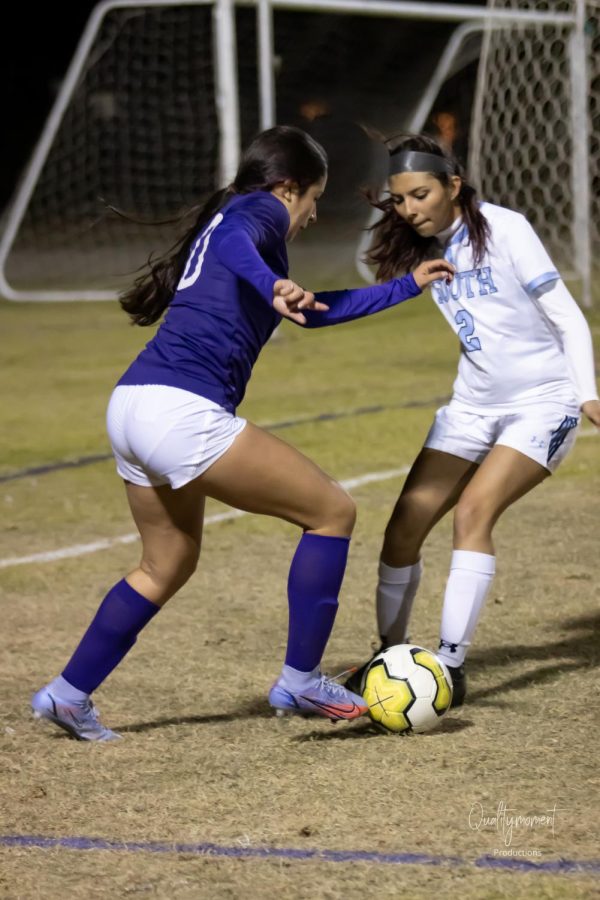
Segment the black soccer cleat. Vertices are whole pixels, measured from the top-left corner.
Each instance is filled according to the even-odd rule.
[[[459,707],[463,705],[466,695],[466,677],[464,664],[457,667],[446,666],[447,667],[452,679],[453,693],[451,704],[451,708]]]
[[[347,679],[344,684],[347,689],[353,693],[362,695],[362,681],[365,673],[372,659],[370,659],[354,671]]]
[[[350,675],[343,685],[352,692],[357,694],[362,695],[362,690],[364,677],[367,670],[376,656],[386,649],[385,645],[382,643],[380,646],[366,662]]]

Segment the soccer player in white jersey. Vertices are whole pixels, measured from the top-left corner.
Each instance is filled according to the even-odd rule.
[[[453,551],[442,611],[439,656],[449,666],[454,682],[453,706],[462,705],[466,691],[464,660],[496,571],[492,529],[503,511],[554,472],[573,444],[582,412],[596,427],[600,427],[600,405],[595,381],[591,335],[584,317],[530,224],[522,214],[477,199],[475,190],[465,181],[458,164],[429,136],[406,136],[390,153],[389,196],[374,204],[384,213],[376,226],[369,256],[381,280],[406,270],[430,256],[443,254],[457,269],[452,284],[433,283],[432,299],[462,343],[458,371],[450,403],[438,410],[422,449],[413,464],[387,526],[380,561],[376,601],[378,625],[383,647],[405,642],[412,605],[421,579],[421,548],[432,527],[455,506]],[[364,666],[347,681],[350,689],[358,689]]]

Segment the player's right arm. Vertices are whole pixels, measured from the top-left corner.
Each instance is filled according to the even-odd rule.
[[[279,278],[264,261],[257,249],[262,237],[260,224],[254,221],[251,216],[240,211],[231,211],[214,231],[211,241],[211,248],[218,261],[236,276],[251,284],[268,303],[272,304],[274,293],[274,286]]]

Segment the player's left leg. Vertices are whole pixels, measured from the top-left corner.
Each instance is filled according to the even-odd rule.
[[[462,705],[466,691],[464,672],[464,661],[491,586],[495,572],[495,558],[491,532],[501,513],[551,474],[543,465],[509,446],[495,445],[464,490],[455,510],[453,552],[443,605],[438,655],[451,670],[454,684],[453,706]]]
[[[288,585],[289,624],[285,661],[279,677],[269,692],[269,702],[276,710],[296,712],[303,711],[335,718],[351,719],[367,711],[363,699],[321,674],[321,661],[334,624],[356,512],[354,502],[345,490],[308,458],[282,440],[248,422],[227,452],[199,478],[207,495],[249,512],[275,516],[302,527],[302,533],[289,570]]]

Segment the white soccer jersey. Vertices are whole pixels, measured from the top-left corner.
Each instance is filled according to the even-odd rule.
[[[559,275],[541,242],[523,215],[489,203],[482,203],[481,210],[489,223],[491,232],[487,252],[478,267],[474,266],[472,246],[468,243],[467,225],[460,223],[448,240],[444,255],[456,268],[456,276],[449,286],[442,281],[432,284],[432,296],[460,340],[461,354],[452,403],[490,415],[502,414],[516,407],[542,402],[577,406],[587,398],[578,397],[558,325],[554,328],[549,309],[544,310],[543,289],[558,283]],[[568,303],[575,304],[566,291]]]

